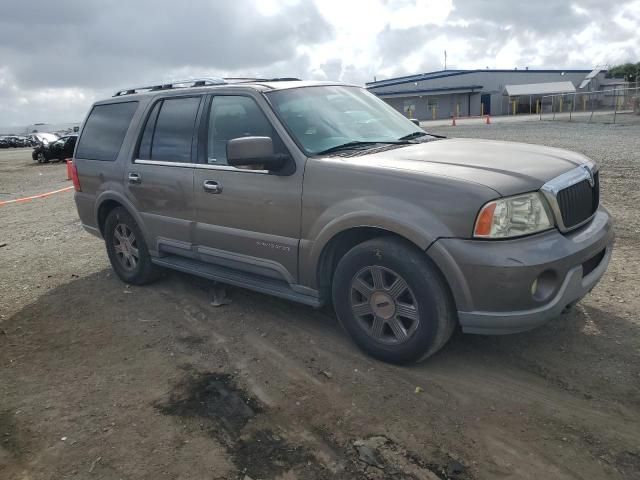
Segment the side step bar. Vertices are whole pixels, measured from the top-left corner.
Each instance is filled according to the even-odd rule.
[[[253,290],[318,308],[323,305],[319,298],[294,291],[287,282],[281,281],[212,264],[176,255],[170,255],[162,257],[152,257],[152,262],[157,265],[217,281],[223,283]]]

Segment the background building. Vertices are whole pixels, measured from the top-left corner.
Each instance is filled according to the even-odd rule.
[[[370,82],[366,84],[367,89],[381,98],[406,115],[421,120],[488,114],[495,115],[519,113],[537,113],[538,109],[547,108],[542,102],[543,95],[589,91],[611,88],[619,83],[619,79],[607,79],[605,70],[488,70],[446,70]]]

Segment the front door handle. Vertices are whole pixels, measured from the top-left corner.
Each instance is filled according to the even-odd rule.
[[[222,192],[222,184],[221,186],[218,182],[211,180],[205,180],[203,183],[203,187],[206,193],[218,194]]]
[[[132,184],[140,184],[142,181],[141,175],[137,173],[133,172],[131,173],[129,173],[128,178],[129,183]]]

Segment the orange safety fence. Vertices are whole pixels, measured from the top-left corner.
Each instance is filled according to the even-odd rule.
[[[3,206],[7,204],[18,203],[22,203],[36,199],[45,198],[54,194],[63,192],[71,190],[75,187],[70,186],[64,188],[32,196],[15,199],[10,200],[0,201],[0,206]]]

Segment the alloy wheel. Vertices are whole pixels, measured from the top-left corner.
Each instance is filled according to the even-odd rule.
[[[133,271],[139,263],[139,252],[136,238],[130,227],[126,224],[120,223],[115,227],[113,237],[113,243],[116,256],[121,265],[128,271]]]
[[[420,320],[417,301],[407,282],[397,273],[388,268],[380,266],[367,266],[356,273],[351,282],[351,289],[350,296],[352,312],[365,332],[378,342],[391,345],[400,344],[408,341],[418,328]]]

